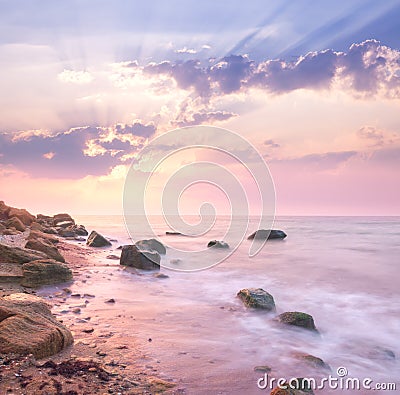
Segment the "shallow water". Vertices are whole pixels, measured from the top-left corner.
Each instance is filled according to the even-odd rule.
[[[272,367],[271,377],[323,377],[330,373],[316,370],[299,362],[294,353],[304,353],[318,356],[331,366],[334,377],[339,366],[348,369],[348,377],[370,378],[376,382],[396,382],[398,390],[385,393],[400,393],[400,339],[400,301],[399,296],[400,218],[322,217],[284,217],[276,219],[275,228],[283,230],[289,235],[284,241],[269,241],[259,254],[252,258],[248,257],[249,241],[245,240],[226,261],[210,269],[190,273],[161,269],[170,278],[158,279],[147,273],[141,276],[120,269],[118,262],[104,259],[111,250],[100,250],[97,256],[98,268],[91,270],[91,278],[84,284],[76,284],[80,291],[98,295],[87,307],[87,312],[97,315],[98,320],[117,328],[122,336],[136,338],[148,357],[146,363],[157,364],[158,373],[175,378],[187,393],[245,394],[270,393],[257,388],[257,379],[264,375],[253,370],[256,365],[268,365]],[[260,287],[274,295],[278,314],[287,311],[305,311],[313,316],[320,335],[280,327],[275,324],[271,315],[246,309],[236,297],[238,290],[248,287]],[[121,216],[83,216],[76,218],[78,222],[105,235],[119,240],[113,246],[130,243]],[[204,247],[209,240],[220,237],[226,227],[227,218],[220,218],[215,227],[207,234],[196,239],[179,236],[165,236],[166,226],[158,219],[156,232],[164,243],[190,249]],[[377,347],[389,349],[397,355],[397,360],[388,359]],[[163,261],[179,258],[179,253],[168,249]],[[109,316],[109,309],[117,310],[124,318],[117,321]],[[112,297],[118,301],[114,306],[104,304],[104,300]],[[325,388],[315,392],[327,394],[342,392]],[[256,221],[252,218],[248,234],[256,229]],[[352,392],[373,394],[383,392],[362,390]],[[210,255],[220,251],[209,251]]]

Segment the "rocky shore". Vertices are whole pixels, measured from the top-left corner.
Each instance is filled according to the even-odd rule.
[[[121,345],[95,338],[93,334],[94,330],[85,326],[85,322],[89,322],[90,317],[82,318],[83,327],[81,331],[74,331],[57,316],[50,311],[54,305],[66,304],[72,314],[78,314],[81,308],[75,303],[77,296],[71,293],[69,286],[83,275],[85,270],[92,264],[89,259],[91,252],[67,241],[83,242],[88,233],[83,225],[77,225],[69,214],[57,214],[53,216],[40,215],[35,216],[25,210],[7,206],[4,202],[0,202],[0,394],[55,394],[59,395],[102,394],[138,394],[171,393],[176,384],[146,373],[144,369],[133,361],[129,366],[115,362],[116,357],[127,345]],[[50,293],[45,299],[39,296],[41,287],[57,284],[63,288],[61,292]],[[112,245],[100,235],[94,234],[88,240],[88,246]],[[137,351],[137,361],[143,356]],[[95,295],[85,295],[88,300]],[[97,341],[103,346],[100,350]]]

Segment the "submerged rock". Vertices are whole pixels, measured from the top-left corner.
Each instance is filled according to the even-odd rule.
[[[288,325],[299,327],[317,332],[317,330],[315,326],[314,321],[312,316],[306,313],[300,312],[286,312],[281,314],[277,317],[277,321],[283,324]]]
[[[243,302],[247,307],[254,308],[263,309],[269,311],[276,311],[276,308],[273,296],[264,290],[260,288],[251,288],[247,289],[243,289],[239,291],[237,295]]]
[[[212,240],[207,245],[208,248],[212,247],[215,248],[225,249],[229,249],[229,245],[225,242],[224,241]]]
[[[0,299],[0,349],[2,353],[7,354],[11,353],[20,354],[32,354],[37,358],[44,358],[56,354],[66,347],[72,344],[73,340],[71,332],[54,318],[46,302],[40,298],[32,295],[26,294],[16,293]]]
[[[166,249],[164,245],[156,239],[152,238],[153,239],[141,240],[137,241],[135,244],[140,250],[151,251],[156,251],[160,254],[166,254]]]
[[[262,230],[258,230],[249,236],[248,235],[248,240],[255,239],[269,239],[267,240],[274,239],[283,239],[287,237],[286,233],[281,230],[276,230],[274,229],[268,230],[260,229]]]
[[[96,232],[97,231],[92,231],[89,236],[86,243],[88,246],[95,247],[105,247],[110,246],[113,244],[103,236]]]
[[[72,279],[72,273],[70,269],[64,264],[58,262],[54,260],[46,259],[48,260],[38,260],[26,263],[22,265],[23,274],[22,285],[28,287],[34,288],[43,285],[60,283],[68,281]]]
[[[295,357],[299,360],[304,362],[308,365],[314,368],[326,370],[331,370],[330,366],[324,362],[321,358],[308,354],[304,354],[298,353],[300,354],[295,354]]]
[[[160,255],[155,251],[145,251],[141,250],[135,245],[124,245],[122,249],[120,261],[120,265],[132,267],[139,269],[146,270],[160,270]]]

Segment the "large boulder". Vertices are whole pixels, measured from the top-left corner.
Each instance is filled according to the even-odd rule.
[[[262,240],[269,239],[267,240],[274,239],[283,239],[287,237],[287,234],[281,230],[277,230],[273,229],[269,230],[261,229],[253,233],[249,236],[248,237],[249,240],[254,239],[258,240]]]
[[[103,236],[96,232],[97,231],[92,231],[89,236],[87,240],[86,244],[91,247],[105,247],[110,246],[113,244]]]
[[[140,250],[149,251],[155,251],[159,253],[160,254],[166,254],[166,249],[164,245],[156,239],[152,238],[153,239],[140,240],[135,243],[135,244]]]
[[[264,290],[260,288],[250,288],[246,289],[243,289],[239,291],[237,295],[243,302],[247,307],[262,309],[275,312],[276,308],[273,296]]]
[[[160,270],[160,256],[158,252],[154,251],[145,251],[141,250],[135,245],[123,245],[120,260],[120,265],[133,267],[138,269],[147,270]]]
[[[22,248],[0,244],[0,263],[16,263],[21,264],[35,260],[46,259],[47,255],[43,252],[32,250],[26,248]]]
[[[229,249],[229,245],[225,242],[224,241],[212,240],[207,245],[208,248],[214,248],[225,249]]]
[[[21,209],[10,207],[10,209],[8,212],[8,218],[16,217],[17,218],[25,225],[27,226],[31,225],[32,222],[36,220],[35,216],[34,216],[24,209]]]
[[[8,221],[7,219],[6,226],[8,228],[14,228],[19,231],[22,232],[23,232],[26,230],[26,226],[22,223],[20,219],[16,217],[11,217]]]
[[[11,353],[20,354],[32,354],[37,358],[43,358],[51,356],[59,352],[66,347],[72,344],[73,340],[71,332],[53,317],[48,305],[40,298],[29,294],[16,293],[0,299],[0,351],[5,354]]]
[[[312,316],[306,313],[300,312],[287,312],[280,314],[277,318],[277,322],[287,325],[299,327],[313,331],[317,331],[314,321]]]
[[[71,224],[75,224],[75,222],[74,220],[69,214],[65,213],[60,213],[62,214],[57,214],[53,216],[53,226],[60,226],[58,225],[64,222],[70,222]]]
[[[30,238],[27,242],[25,246],[25,248],[27,248],[33,250],[40,251],[44,253],[50,258],[60,262],[65,262],[64,258],[61,254],[56,246],[51,242],[47,239],[41,238]]]
[[[26,263],[22,265],[23,275],[22,285],[28,287],[36,288],[43,285],[60,283],[68,281],[72,279],[72,273],[70,269],[65,264],[49,259],[42,260],[38,260]]]

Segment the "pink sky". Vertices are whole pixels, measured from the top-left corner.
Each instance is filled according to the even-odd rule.
[[[82,30],[82,53],[69,53],[65,62],[62,57],[62,43],[49,41],[49,33],[41,36],[34,20],[26,22],[32,33],[31,40],[10,27],[9,42],[0,43],[1,72],[0,185],[0,199],[13,206],[24,207],[35,213],[70,212],[74,214],[121,214],[124,179],[134,156],[154,138],[174,128],[199,124],[219,126],[237,133],[254,145],[269,166],[276,188],[276,211],[278,215],[400,215],[400,116],[400,50],[368,36],[379,24],[373,25],[368,15],[364,14],[366,30],[362,40],[351,40],[351,35],[329,48],[330,41],[323,42],[317,16],[313,22],[315,30],[303,32],[303,40],[295,41],[296,33],[285,29],[282,21],[289,17],[292,6],[274,22],[269,22],[250,33],[241,24],[252,23],[249,15],[226,31],[226,40],[233,49],[227,54],[219,34],[203,36],[199,30],[190,41],[184,25],[178,36],[167,29],[160,43],[150,33],[141,45],[142,52],[128,51],[117,59],[114,49],[119,47],[117,36],[111,35],[103,50],[93,51],[93,38],[101,39],[100,32]],[[197,188],[182,199],[182,210],[196,212],[202,199],[213,199],[222,213],[228,206],[221,193],[202,192]],[[252,199],[257,195],[242,171],[239,178]],[[66,47],[78,42],[75,36],[68,43],[67,25],[60,24]],[[154,187],[154,210],[161,190],[160,185]],[[266,40],[270,43],[272,54],[261,52]],[[306,29],[306,25],[293,21],[293,29]],[[114,30],[129,40],[128,33],[114,26]],[[389,8],[381,6],[380,16],[389,15]],[[202,160],[214,160],[212,154],[203,153]],[[251,206],[255,215],[260,208],[257,202]],[[351,12],[343,1],[342,12]],[[233,171],[234,167],[227,162],[226,167]],[[184,163],[177,160],[176,169]],[[287,50],[278,52],[279,45]]]

